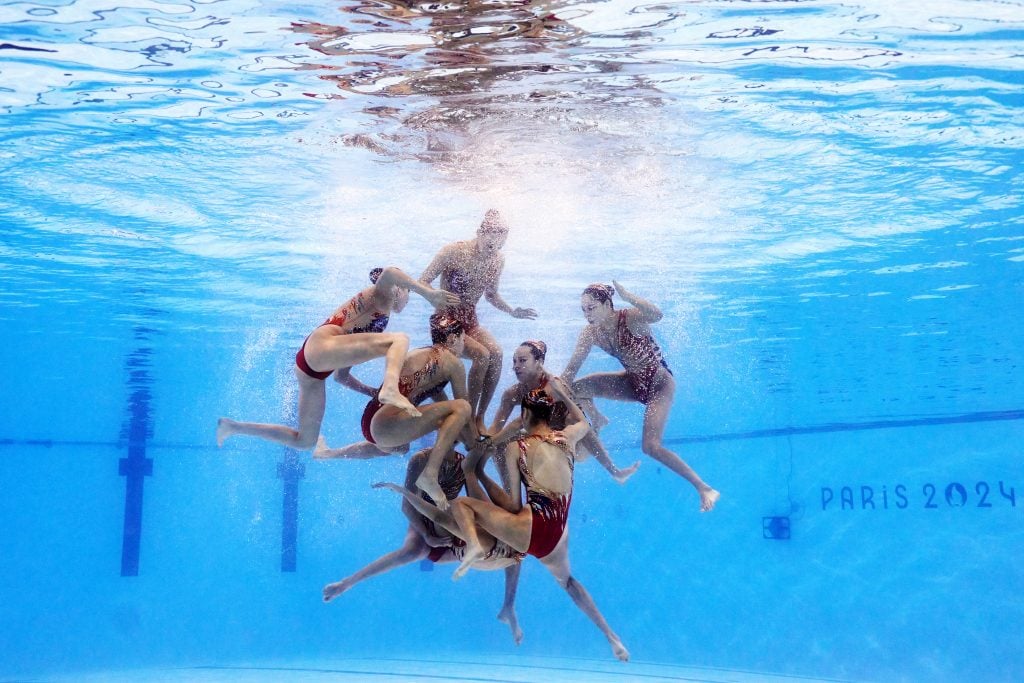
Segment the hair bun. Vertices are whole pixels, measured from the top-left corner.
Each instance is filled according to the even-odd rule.
[[[611,301],[615,291],[613,287],[609,285],[601,283],[593,283],[584,289],[583,294],[591,296],[602,303],[609,302]]]

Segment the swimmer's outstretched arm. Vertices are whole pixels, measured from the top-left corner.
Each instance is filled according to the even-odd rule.
[[[575,380],[576,375],[589,354],[594,344],[593,332],[591,326],[587,325],[581,332],[578,339],[577,344],[572,355],[560,377],[565,384],[571,386]]]
[[[468,400],[468,395],[466,371],[462,361],[453,355],[449,354],[447,369],[448,382],[451,386],[453,399]],[[476,443],[480,435],[475,420],[469,420],[464,426],[457,438],[469,447]]]
[[[488,302],[497,309],[508,314],[517,319],[536,319],[537,313],[533,308],[512,307],[503,299],[498,291],[498,284],[504,263],[503,259],[496,272],[490,280],[485,291],[484,295]]]
[[[491,436],[490,442],[492,446],[496,448],[503,447],[510,441],[515,438],[523,427],[522,418],[518,417],[509,422],[497,433]]]
[[[569,392],[560,378],[554,378],[548,385],[555,399],[564,403],[568,409],[567,422],[571,422],[561,431],[566,439],[573,448],[590,431],[591,427],[584,414],[572,398]]]
[[[334,378],[339,384],[355,391],[371,397],[376,396],[378,389],[370,386],[357,379],[351,372],[351,368],[340,368],[334,372]]]
[[[507,491],[509,498],[507,510],[517,512],[521,509],[523,504],[522,495],[521,474],[518,465],[518,444],[511,443],[506,446],[504,461],[505,467],[505,477],[508,484]]]
[[[494,419],[488,431],[492,436],[502,431],[515,406],[517,394],[513,386],[503,392],[500,404],[495,414]]]
[[[419,279],[420,283],[427,285],[431,283],[440,275],[451,259],[453,245],[447,245],[438,252],[422,274]]]
[[[659,321],[663,318],[663,313],[656,305],[645,299],[635,295],[628,291],[618,282],[613,279],[613,284],[621,298],[636,308],[640,313],[640,319],[646,323],[655,323]]]
[[[421,281],[415,280],[396,267],[390,266],[383,270],[374,287],[374,297],[381,308],[390,304],[390,294],[392,286],[398,286],[417,293],[438,309],[458,304],[459,298],[454,294],[445,290],[436,290]]]
[[[496,505],[511,513],[518,513],[521,508],[521,502],[512,496],[511,493],[488,476],[485,471],[482,459],[477,467],[475,474],[476,478],[483,487],[491,501]],[[510,486],[510,490],[517,490],[519,485],[518,476],[516,482],[509,482]]]

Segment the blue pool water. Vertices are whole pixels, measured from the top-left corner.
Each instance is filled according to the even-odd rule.
[[[1024,323],[1024,95],[1024,3],[1007,0],[906,3],[801,1],[416,3],[380,0],[315,3],[245,0],[0,0],[0,491],[0,680],[704,680],[1011,681],[1024,671],[1021,549],[1024,545]],[[615,663],[603,638],[535,561],[526,562],[517,605],[526,640],[517,648],[500,622],[501,576],[475,572],[456,585],[447,566],[408,566],[360,585],[327,606],[319,590],[401,544],[406,525],[394,498],[368,485],[403,478],[404,459],[322,462],[241,436],[218,451],[213,432],[219,415],[276,422],[294,420],[293,355],[303,338],[380,265],[394,264],[417,276],[442,244],[467,237],[493,205],[512,225],[501,288],[506,301],[539,310],[537,321],[516,321],[482,303],[481,320],[506,347],[505,387],[511,346],[525,338],[546,339],[549,368],[562,369],[583,324],[578,293],[589,282],[617,279],[665,311],[655,331],[679,383],[666,441],[723,494],[717,509],[702,516],[692,489],[639,452],[641,411],[634,405],[601,403],[613,423],[601,434],[621,466],[641,458],[639,473],[620,488],[591,460],[578,466],[571,520],[573,569],[631,651],[632,663]],[[331,386],[323,432],[332,445],[357,440],[362,397]],[[428,306],[415,298],[390,327],[425,345]],[[615,362],[595,351],[583,371],[614,370]],[[376,382],[382,365],[373,362],[358,375]]]

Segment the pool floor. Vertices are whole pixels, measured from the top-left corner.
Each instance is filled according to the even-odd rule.
[[[249,665],[140,669],[30,679],[39,682],[113,683],[147,681],[162,683],[265,683],[321,681],[340,682],[394,681],[433,683],[440,681],[456,681],[462,683],[553,683],[605,683],[675,681],[690,681],[700,683],[778,683],[798,681],[834,681],[838,679],[792,676],[734,670],[632,662],[627,664],[596,660],[499,656],[495,657],[467,657],[462,661],[450,661],[407,659],[350,659],[335,661],[265,663]]]

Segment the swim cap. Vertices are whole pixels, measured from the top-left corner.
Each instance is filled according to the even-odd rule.
[[[478,230],[478,234],[489,233],[508,233],[508,227],[504,220],[496,209],[489,209],[485,214],[484,218]]]
[[[369,276],[371,283],[376,284],[378,280],[384,269],[380,267],[376,267],[370,271]]]
[[[519,345],[521,346],[525,346],[531,349],[531,355],[537,360],[543,361],[546,356],[546,345],[543,341],[535,340],[526,340]]]
[[[589,295],[596,300],[602,303],[606,302],[611,303],[615,291],[612,286],[600,283],[595,283],[586,287],[583,291],[583,295]]]
[[[452,335],[457,335],[463,332],[463,325],[458,319],[453,317],[446,313],[440,312],[432,314],[429,320],[432,343],[437,344],[446,342]]]
[[[555,403],[554,399],[542,389],[536,389],[527,393],[520,404],[523,411],[530,411],[534,418],[543,422],[549,422]]]

